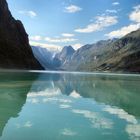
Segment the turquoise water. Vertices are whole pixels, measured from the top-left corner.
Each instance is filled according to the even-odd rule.
[[[116,75],[73,73],[42,73],[10,72],[6,73],[2,72],[0,74],[0,140],[94,140],[140,140],[140,76],[136,75]]]

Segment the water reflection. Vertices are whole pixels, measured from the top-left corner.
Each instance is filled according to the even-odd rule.
[[[140,81],[139,77],[132,77],[99,75],[67,74],[39,74],[41,75],[30,73],[31,74],[22,76],[15,80],[7,80],[1,79],[0,86],[5,86],[4,89],[3,96],[5,96],[5,101],[2,103],[7,106],[4,102],[8,102],[9,96],[8,91],[13,98],[11,99],[12,103],[8,103],[11,108],[14,103],[16,107],[12,110],[13,114],[15,112],[17,118],[9,119],[15,115],[11,115],[5,121],[9,121],[5,127],[3,135],[0,139],[2,140],[6,140],[12,137],[12,139],[17,140],[22,140],[26,139],[35,140],[46,140],[44,139],[63,140],[67,139],[70,140],[74,140],[81,139],[79,140],[92,139],[102,139],[107,140],[111,139],[115,140],[140,139],[140,112],[139,108],[140,94]],[[32,80],[38,77],[36,81]],[[4,118],[9,115],[5,114],[4,117]],[[0,114],[4,114],[1,110]],[[2,88],[1,87],[0,91],[3,91]],[[6,90],[8,86],[10,88]],[[7,108],[4,110],[8,110],[8,106]]]
[[[140,107],[139,103],[140,99],[140,92],[139,94],[140,88],[140,81],[139,77],[130,77],[114,76],[90,75],[86,75],[62,74],[41,74],[39,78],[34,84],[32,87],[31,92],[35,92],[35,95],[39,95],[39,93],[47,94],[53,95],[62,94],[70,96],[77,98],[81,96],[85,98],[91,98],[98,102],[103,103],[107,105],[116,106],[125,110],[130,114],[131,114],[137,117],[140,117],[140,111],[139,107]]]
[[[21,73],[0,73],[0,136],[2,136],[2,132],[3,132],[5,126],[10,118],[14,118],[18,117],[21,110],[26,101],[27,95],[27,94],[29,91],[33,81],[34,80],[37,78],[36,75],[32,75],[32,77],[29,77],[29,74]]]
[[[122,139],[128,139],[127,135],[131,139],[140,139],[140,120],[139,122],[140,114],[139,106],[140,96],[140,92],[139,94],[140,88],[140,81],[139,77],[124,77],[120,76],[86,75],[60,74],[41,74],[38,80],[34,83],[28,96],[28,102],[35,103],[41,103],[56,104],[61,109],[67,109],[72,113],[76,115],[77,119],[84,118],[90,122],[89,128],[94,128],[94,132],[96,129],[96,134],[94,134],[94,137],[98,137],[106,139],[114,137],[113,139],[121,139],[118,137],[122,136]],[[75,136],[75,140],[79,135],[78,131],[72,129],[78,126],[84,129],[88,129],[84,126],[79,125],[76,121],[76,125],[71,128],[67,127],[63,124],[64,129],[61,130],[61,134],[67,136]],[[100,135],[97,131],[98,129],[100,130],[104,130]],[[71,122],[72,121],[67,121],[69,127]],[[114,132],[115,128],[118,133]],[[88,100],[84,100],[85,97]],[[57,133],[54,135],[58,135]],[[119,124],[122,123],[123,125]]]

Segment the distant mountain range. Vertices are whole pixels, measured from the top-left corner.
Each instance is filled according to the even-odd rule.
[[[116,71],[135,72],[140,72],[140,30],[138,30],[133,32],[132,32],[120,39],[117,39],[102,41],[97,42],[96,44],[88,45],[83,46],[83,47],[76,51],[72,57],[71,61],[69,63],[65,68],[65,69],[82,71]]]
[[[52,54],[42,50],[42,55],[39,56],[43,57],[43,59],[38,57],[39,62],[43,61],[46,65],[45,68],[47,67],[48,68],[57,70],[74,71],[111,71],[117,72],[115,71],[126,72],[140,72],[140,30],[139,30],[132,32],[123,37],[119,39],[106,40],[98,41],[97,43],[93,44],[88,44],[82,47],[75,51],[72,47],[73,46],[65,46],[62,50],[62,51],[58,53],[53,57],[52,58]],[[37,56],[36,52],[35,54],[34,52],[35,56]],[[38,49],[38,55],[39,53],[39,49]]]
[[[62,50],[61,52],[52,52],[50,51],[46,48],[39,47],[35,46],[32,46],[32,49],[35,56],[43,67],[46,69],[55,70],[63,70],[63,68],[66,64],[70,62],[72,56],[75,52],[75,50],[71,47],[73,46],[65,46]]]

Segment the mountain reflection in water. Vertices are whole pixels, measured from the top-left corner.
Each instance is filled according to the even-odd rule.
[[[41,73],[43,74],[34,73],[20,74],[22,75],[18,79],[14,80],[17,76],[10,78],[12,79],[3,80],[7,78],[5,77],[1,80],[0,87],[2,87],[0,90],[0,104],[2,104],[0,107],[0,114],[2,114],[2,118],[0,115],[0,121],[4,124],[1,128],[1,133],[3,129],[3,134],[0,140],[6,140],[12,137],[12,139],[17,140],[22,140],[26,139],[35,140],[46,140],[44,139],[63,140],[67,139],[70,140],[74,140],[81,139],[79,140],[92,139],[102,139],[107,140],[111,139],[116,140],[140,139],[140,109],[139,111],[140,103],[139,105],[140,99],[140,78],[136,76],[132,76],[98,75],[79,74],[49,73]],[[6,106],[3,111],[2,106]],[[9,109],[11,113],[7,113]]]
[[[2,72],[1,74],[0,72],[0,137],[2,134],[3,130],[5,126],[8,122],[9,119],[12,118],[18,117],[21,110],[26,101],[27,95],[32,85],[32,83],[37,77],[37,75],[36,74],[22,73],[6,73]]]
[[[139,110],[140,104],[139,106],[140,98],[140,78],[138,77],[129,77],[117,76],[97,75],[92,75],[94,76],[88,75],[84,76],[86,75],[62,74],[41,74],[38,79],[34,84],[31,89],[31,92],[36,92],[36,94],[41,91],[45,91],[47,89],[56,89],[60,90],[61,93],[65,95],[71,95],[72,91],[77,93],[84,98],[90,98],[100,103],[103,103],[107,105],[116,106],[121,108],[125,110],[129,113],[138,117],[140,117],[140,108]]]

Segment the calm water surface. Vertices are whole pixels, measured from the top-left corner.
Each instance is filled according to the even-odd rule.
[[[0,72],[0,140],[94,140],[140,140],[140,76],[106,75],[89,74],[51,73],[20,73],[14,72],[8,73]]]

